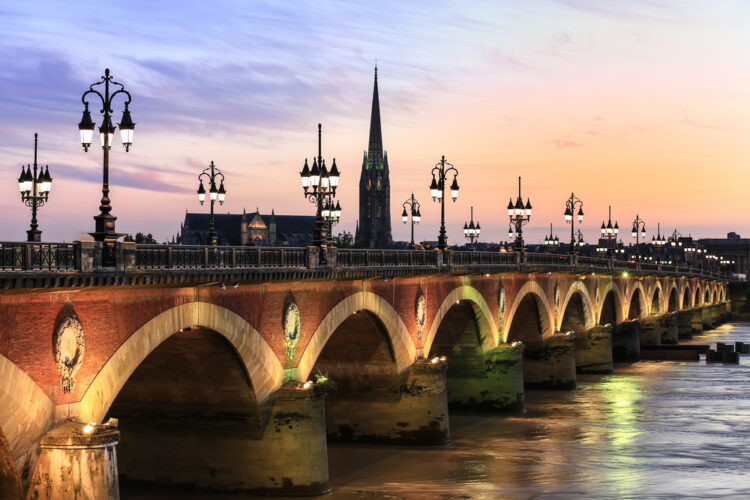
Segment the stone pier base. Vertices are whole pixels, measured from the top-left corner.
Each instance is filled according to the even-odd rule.
[[[691,316],[691,327],[693,335],[700,335],[703,331],[702,308],[698,307],[690,310]]]
[[[449,367],[447,383],[448,391],[448,403],[451,408],[485,411],[513,410],[522,408],[524,399],[523,374],[523,365],[522,361],[524,345],[517,341],[513,346],[505,344],[500,345],[485,354],[485,372],[483,378],[468,372],[465,377],[460,373],[454,373],[453,366]]]
[[[531,389],[572,389],[576,387],[575,335],[558,333],[548,339],[540,349],[532,350],[528,345],[523,362],[524,382],[525,387]]]
[[[177,418],[161,418],[152,415],[147,419],[123,415],[120,422],[123,435],[119,451],[121,457],[120,472],[123,480],[178,485],[186,485],[215,490],[235,490],[267,495],[315,495],[329,492],[324,400],[312,389],[302,389],[297,382],[290,382],[275,393],[270,412],[262,421],[242,415],[181,416]]]
[[[650,316],[640,321],[640,345],[653,345],[661,343],[661,332],[660,319],[655,316]]]
[[[580,335],[576,334],[575,345],[575,359],[577,372],[582,373],[611,373],[613,369],[612,342],[612,328],[610,324],[605,326],[597,326],[587,331]]]
[[[688,339],[692,338],[692,316],[690,311],[680,311],[676,313],[678,339]]]
[[[702,307],[701,311],[703,328],[705,330],[711,330],[714,326],[712,310],[711,306],[707,305]]]
[[[723,305],[717,304],[710,307],[711,312],[712,322],[716,327],[722,323],[721,314],[724,307]]]
[[[446,376],[447,364],[443,362],[433,363],[429,360],[423,360],[412,365],[405,381],[400,388],[389,392],[383,391],[372,391],[365,393],[330,394],[326,403],[326,425],[329,438],[338,441],[353,441],[406,444],[443,444],[449,440],[449,421]]]
[[[638,320],[624,322],[613,327],[612,338],[612,354],[614,362],[635,362],[640,360],[640,324]]]
[[[676,313],[671,313],[667,312],[659,318],[660,338],[660,344],[678,344],[678,325]]]
[[[119,432],[115,426],[88,426],[84,423],[68,421],[62,424],[46,434],[41,440],[40,445],[41,451],[27,498],[37,500],[68,499],[115,500],[120,499],[119,490],[117,459],[115,448],[119,439]]]

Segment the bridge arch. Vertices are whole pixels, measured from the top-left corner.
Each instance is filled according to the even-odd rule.
[[[0,419],[0,498],[21,499],[23,488],[20,472],[26,470],[33,471],[37,455],[38,441],[53,423],[55,405],[47,395],[26,373],[7,358],[0,354]]]
[[[318,326],[304,350],[297,367],[297,376],[302,382],[307,380],[318,358],[329,340],[334,333],[350,316],[361,311],[367,311],[371,313],[381,322],[390,341],[397,370],[399,375],[403,374],[413,363],[416,357],[416,349],[407,327],[395,309],[383,298],[372,292],[357,292],[345,298],[329,311]]]
[[[646,295],[642,285],[640,281],[636,281],[632,286],[626,303],[627,319],[639,319],[647,314]]]
[[[525,314],[536,312],[540,332],[543,339],[554,335],[554,327],[553,312],[550,306],[543,288],[535,281],[529,281],[523,285],[515,296],[504,327],[503,340],[507,342],[518,340],[528,341],[522,338],[511,338],[511,331],[514,326],[514,321],[521,310]]]
[[[564,300],[557,315],[557,322],[556,327],[557,331],[562,331],[562,326],[566,319],[570,320],[570,317],[566,318],[566,315],[570,316],[572,313],[572,309],[580,309],[577,314],[583,316],[578,319],[582,324],[585,329],[593,328],[596,322],[594,307],[588,289],[580,280],[575,280],[568,289]],[[571,299],[574,303],[580,301],[580,304],[572,304]],[[571,310],[568,309],[571,305]]]
[[[692,303],[693,307],[697,307],[703,304],[703,297],[702,289],[700,283],[696,283],[693,287],[693,298]]]
[[[686,285],[683,288],[683,290],[680,308],[682,310],[686,310],[692,308],[692,297],[690,291],[690,287]]]
[[[648,303],[648,314],[652,315],[656,315],[664,313],[664,297],[662,288],[661,283],[657,280],[653,285],[650,299]]]
[[[496,348],[499,342],[499,333],[488,304],[481,293],[475,288],[467,285],[463,285],[455,288],[447,295],[436,312],[424,341],[423,355],[428,356],[440,325],[453,306],[463,301],[470,303],[472,307],[482,341],[483,352]]]
[[[609,281],[603,288],[601,296],[602,298],[597,305],[598,308],[596,316],[598,324],[611,324],[613,325],[621,323],[625,320],[623,308],[623,297],[619,287],[614,281]]]
[[[703,301],[703,305],[711,305],[712,301],[711,291],[710,286],[711,285],[707,284],[705,289]]]
[[[668,299],[666,305],[666,312],[675,312],[680,310],[680,300],[677,286],[673,281],[670,289]]]
[[[213,331],[224,337],[235,350],[243,364],[255,394],[258,405],[263,406],[269,403],[274,392],[281,386],[283,379],[283,367],[271,348],[256,330],[240,316],[226,308],[206,302],[190,302],[172,308],[158,315],[139,328],[123,343],[95,377],[78,405],[78,414],[82,420],[100,422],[131,375],[161,343],[187,326],[199,326]]]

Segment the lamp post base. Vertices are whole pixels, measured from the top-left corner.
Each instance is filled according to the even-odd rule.
[[[36,229],[29,229],[31,230],[27,230],[27,241],[30,242],[40,242],[41,240],[41,231]]]
[[[96,241],[103,242],[101,266],[106,267],[114,267],[117,265],[116,252],[116,240],[125,235],[124,233],[115,233],[115,225],[116,217],[110,214],[101,214],[94,217],[95,221],[95,232],[89,233]]]

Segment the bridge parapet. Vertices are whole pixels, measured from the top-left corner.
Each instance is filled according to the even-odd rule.
[[[621,273],[698,277],[729,282],[729,275],[693,268],[614,260],[605,258],[536,253],[417,250],[367,249],[324,249],[321,253],[317,247],[275,247],[158,245],[117,242],[117,267],[102,267],[102,243],[87,241],[70,243],[0,242],[0,287],[5,289],[74,286],[181,284],[222,281],[231,282],[266,280],[357,278],[433,274],[462,274],[518,271],[523,272],[543,271]]]

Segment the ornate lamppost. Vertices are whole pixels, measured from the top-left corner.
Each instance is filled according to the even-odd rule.
[[[38,228],[37,219],[37,211],[39,207],[43,206],[48,199],[52,181],[48,169],[48,165],[42,172],[41,165],[37,166],[37,152],[38,134],[34,133],[34,153],[33,174],[30,165],[27,165],[26,169],[22,166],[21,174],[18,181],[22,202],[32,209],[32,215],[30,228],[27,232],[27,241],[32,242],[37,242],[41,241],[41,232]]]
[[[510,220],[509,239],[515,235],[515,240],[514,249],[523,253],[525,250],[522,235],[522,226],[528,224],[532,211],[532,207],[530,202],[530,198],[527,198],[527,203],[524,205],[521,194],[521,178],[519,175],[518,180],[518,196],[515,204],[510,200],[507,208]]]
[[[575,210],[578,205],[577,219],[580,224],[582,222],[584,214],[582,210],[582,201],[575,196],[572,192],[570,198],[566,200],[566,208],[564,214],[565,221],[571,225],[571,240],[569,252],[573,256],[576,252],[575,229],[574,230],[575,222]]]
[[[99,129],[103,156],[103,170],[102,195],[99,215],[95,216],[95,232],[90,233],[94,240],[104,242],[102,261],[102,266],[111,266],[115,264],[115,242],[122,234],[115,233],[115,225],[116,217],[111,214],[112,209],[109,197],[109,151],[112,145],[115,129],[111,119],[113,99],[120,93],[126,98],[124,105],[124,109],[119,126],[121,134],[122,143],[127,153],[133,142],[134,126],[129,110],[129,105],[132,99],[130,93],[126,91],[123,85],[114,81],[107,67],[101,80],[91,85],[89,89],[83,94],[81,99],[85,107],[79,127],[80,139],[85,152],[87,152],[92,142],[95,124],[92,120],[87,99],[90,94],[99,97],[102,103],[103,122]],[[103,94],[94,88],[104,85]],[[110,86],[120,87],[110,94]]]
[[[413,248],[415,246],[414,235],[414,225],[419,224],[421,217],[420,204],[415,198],[413,192],[409,198],[402,204],[403,208],[402,217],[403,223],[406,224],[409,219],[409,215],[411,215],[411,239],[410,244]],[[407,207],[409,208],[409,212],[407,212]]]
[[[579,228],[576,232],[577,239],[576,244],[579,248],[579,249],[583,247],[585,244],[582,232]]]
[[[657,263],[661,264],[661,254],[662,248],[666,245],[667,241],[665,237],[660,234],[660,222],[657,225],[657,235],[652,237],[652,244],[656,250],[657,258]]]
[[[444,197],[445,191],[445,184],[447,180],[447,176],[452,170],[453,174],[453,181],[450,188],[452,200],[455,202],[458,196],[459,188],[457,181],[458,170],[450,163],[445,160],[445,156],[443,155],[440,162],[435,165],[432,169],[432,181],[430,185],[430,190],[433,201],[439,201],[441,208],[441,225],[438,240],[438,248],[443,251],[447,245],[445,225],[445,201]]]
[[[471,208],[471,218],[469,224],[465,223],[464,228],[463,227],[465,238],[470,240],[472,248],[472,251],[476,250],[475,240],[479,240],[478,239],[481,229],[479,223],[474,224],[473,217],[473,205]]]
[[[645,221],[639,217],[638,213],[635,218],[631,232],[632,237],[636,239],[636,247],[635,260],[640,263],[639,244],[639,240],[646,237],[646,230]]]
[[[559,247],[559,238],[556,236],[553,237],[552,228],[552,223],[550,223],[550,234],[547,236],[545,236],[544,243],[545,247],[549,249],[551,253]],[[575,245],[575,241],[572,236],[572,240],[571,246]]]
[[[616,220],[613,227],[611,220],[611,206],[609,206],[609,210],[608,221],[606,225],[602,222],[601,230],[602,238],[606,238],[607,240],[606,256],[610,259],[613,255],[612,249],[613,245],[613,240],[616,241],[619,230],[619,226]]]
[[[213,245],[217,245],[217,238],[215,230],[214,203],[218,200],[221,205],[224,202],[226,193],[223,182],[224,180],[224,175],[215,165],[211,160],[210,166],[205,169],[198,175],[199,183],[199,187],[197,193],[200,204],[203,205],[206,195],[206,191],[201,177],[205,176],[209,185],[210,208],[209,229],[209,233],[208,244]],[[216,179],[220,177],[220,184],[217,190]]]
[[[325,263],[324,243],[328,241],[326,234],[328,223],[332,218],[330,213],[335,212],[334,218],[340,217],[340,204],[334,205],[333,201],[339,181],[339,172],[334,158],[330,173],[326,168],[324,159],[322,157],[322,125],[318,123],[318,156],[314,157],[312,169],[308,166],[307,158],[300,174],[301,182],[305,198],[316,206],[316,226],[314,230],[312,243],[319,248],[319,260],[321,264]]]

